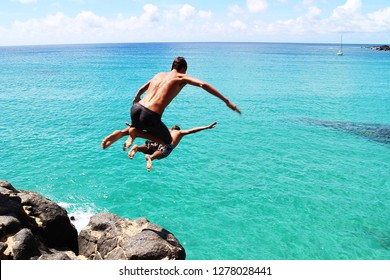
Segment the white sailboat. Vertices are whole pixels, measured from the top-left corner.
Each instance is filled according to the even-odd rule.
[[[341,39],[340,48],[338,52],[337,53],[338,56],[342,56],[343,54],[343,47],[342,36],[341,34]]]

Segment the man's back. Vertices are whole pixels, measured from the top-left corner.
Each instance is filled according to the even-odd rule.
[[[186,74],[187,68],[187,63],[183,57],[177,57],[172,64],[171,72],[161,72],[156,75],[148,82],[139,89],[133,101],[133,105],[138,102],[144,107],[160,115],[161,116],[166,108],[170,103],[180,92],[186,84],[199,87],[220,99],[231,109],[241,114],[241,113],[237,106],[229,100],[208,83],[190,76]],[[141,95],[146,92],[145,96],[141,100]]]
[[[175,70],[170,71],[172,72],[162,72],[157,74],[150,80],[148,88],[145,95],[140,102],[143,106],[161,115],[162,115],[165,109],[169,104],[179,93],[186,83],[183,80],[183,76],[185,75],[180,73]]]

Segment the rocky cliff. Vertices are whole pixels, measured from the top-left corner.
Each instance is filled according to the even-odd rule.
[[[15,259],[19,260],[34,259],[50,259],[59,260],[86,259],[95,260],[108,259],[112,260],[125,259],[143,260],[176,259],[185,259],[185,251],[173,234],[143,218],[135,220],[126,219],[110,213],[100,213],[92,216],[88,225],[78,233],[76,229],[69,219],[67,211],[56,203],[34,192],[29,191],[17,190],[7,181],[0,181],[0,259]]]

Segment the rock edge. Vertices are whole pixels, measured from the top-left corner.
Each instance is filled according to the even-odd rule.
[[[186,256],[185,250],[173,234],[168,231],[144,218],[132,220],[118,216],[108,212],[99,213],[91,217],[87,226],[78,233],[75,227],[71,222],[65,209],[54,202],[34,192],[15,189],[9,182],[0,180],[0,260],[86,260],[160,260],[164,259],[171,260],[184,260]]]

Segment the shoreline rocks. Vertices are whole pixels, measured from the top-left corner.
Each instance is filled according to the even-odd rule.
[[[131,260],[159,260],[163,259],[176,260],[184,260],[186,255],[184,249],[174,235],[161,227],[152,223],[145,218],[141,218],[133,221],[107,212],[97,214],[91,217],[87,226],[78,233],[71,221],[66,210],[57,204],[35,192],[20,190],[16,190],[9,182],[0,180],[0,259],[5,260],[9,259],[20,260],[36,259],[41,260],[80,260],[84,259],[95,260],[109,259],[114,260]]]
[[[390,51],[390,46],[388,45],[384,45],[380,46],[375,46],[367,47],[373,50],[382,51]]]
[[[89,259],[97,260],[106,259],[150,260],[160,260],[164,259],[171,260],[181,260],[185,259],[185,251],[178,241],[171,233],[157,225],[150,223],[146,218],[142,218],[135,220],[125,219],[113,214],[107,213],[100,213],[91,217],[90,221],[86,228],[81,231],[78,238],[80,249],[80,253]]]

